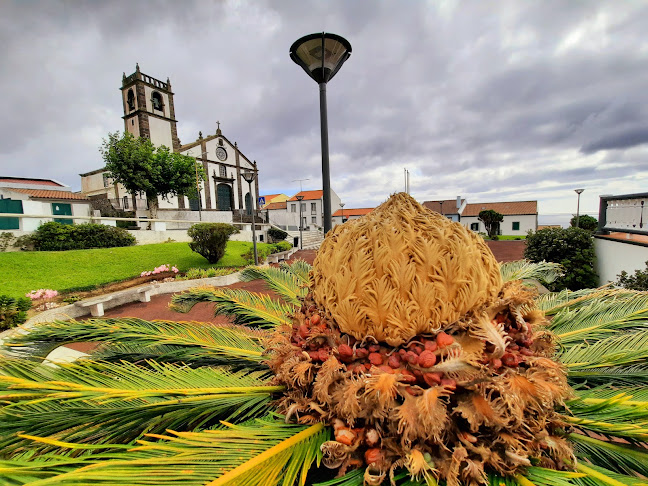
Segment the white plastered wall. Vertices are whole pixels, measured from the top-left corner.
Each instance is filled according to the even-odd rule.
[[[595,265],[595,269],[599,276],[599,284],[603,285],[611,281],[616,281],[619,274],[623,271],[634,274],[635,270],[645,270],[648,259],[648,246],[626,242],[622,240],[614,240],[602,238],[594,238],[594,244],[597,260]]]

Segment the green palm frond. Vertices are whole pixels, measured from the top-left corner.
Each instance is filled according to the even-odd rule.
[[[282,268],[272,267],[260,267],[250,266],[241,271],[241,280],[248,281],[262,279],[270,289],[276,293],[286,302],[297,306],[301,305],[299,298],[303,298],[306,295],[307,289],[306,285],[293,273]]]
[[[15,335],[7,339],[0,351],[4,355],[26,358],[37,358],[42,359],[54,349],[64,344],[72,342],[100,342],[109,345],[126,345],[139,348],[143,355],[150,354],[150,349],[156,348],[169,356],[169,361],[182,361],[182,357],[192,357],[217,360],[230,359],[256,363],[262,362],[263,349],[262,342],[266,335],[264,331],[229,325],[214,325],[196,322],[148,321],[132,318],[124,319],[91,319],[83,321],[57,321],[38,325],[19,335]],[[159,346],[175,346],[162,351]],[[174,351],[180,355],[173,358]],[[107,348],[103,347],[101,352],[106,352]]]
[[[266,295],[235,289],[222,289],[210,291],[203,289],[193,289],[181,294],[173,295],[172,304],[180,303],[181,307],[184,303],[198,299],[214,302],[216,315],[223,315],[232,318],[235,323],[267,328],[287,324],[292,325],[292,320],[287,316],[296,310],[295,306],[277,301]]]
[[[581,486],[648,486],[648,480],[637,478],[617,473],[595,465],[579,462],[577,465],[577,470],[586,474],[587,476],[575,479],[574,484]]]
[[[596,464],[605,464],[610,469],[618,473],[632,476],[641,475],[648,477],[648,449],[631,446],[617,443],[607,440],[601,440],[580,434],[573,433],[568,436],[570,440],[574,445],[574,452],[578,458],[584,458]]]
[[[585,390],[575,390],[576,397],[566,403],[571,414],[564,417],[567,422],[586,430],[631,440],[648,441],[648,388],[623,388],[610,391],[609,386]]]
[[[551,316],[566,307],[574,309],[581,306],[586,305],[592,301],[597,300],[612,298],[629,294],[629,292],[618,289],[613,289],[608,286],[592,289],[584,289],[576,291],[564,290],[550,293],[539,296],[535,299],[536,306],[544,312],[547,316]]]
[[[588,339],[601,339],[615,334],[623,330],[633,330],[648,327],[648,293],[635,292],[631,293],[625,292],[615,296],[606,295],[594,298],[579,306],[566,306],[557,311],[550,323],[549,328],[555,333],[562,345],[580,343]]]
[[[242,484],[272,486],[278,484],[292,485],[296,482],[303,485],[311,465],[315,460],[319,464],[321,444],[329,438],[330,432],[321,423],[309,427],[285,424],[274,418],[264,418],[241,425],[225,423],[218,429],[195,432],[169,432],[165,435],[149,434],[150,439],[139,440],[138,445],[127,450],[112,454],[112,460],[107,461],[100,455],[95,458],[88,456],[66,465],[59,460],[57,466],[67,471],[63,474],[32,483],[32,486],[94,484],[117,485],[149,485],[180,484],[184,486],[215,485],[222,484],[235,485]],[[75,444],[64,444],[72,449],[79,446]],[[46,461],[42,460],[40,465],[44,466]]]
[[[584,370],[578,370],[570,369],[568,375],[568,381],[573,384],[582,384],[586,383],[590,386],[606,385],[615,387],[622,386],[627,386],[648,385],[648,364],[633,366],[619,366],[603,368],[595,368]]]
[[[539,486],[572,486],[575,484],[574,479],[586,476],[582,473],[566,471],[559,471],[551,469],[539,467],[529,467],[524,475],[520,475],[516,476],[517,483],[521,486],[527,486],[531,484]],[[525,482],[529,480],[529,484]]]
[[[263,356],[252,355],[244,357],[239,357],[232,354],[214,353],[198,347],[193,347],[169,345],[156,345],[142,346],[138,344],[122,343],[117,344],[105,343],[90,351],[92,360],[118,363],[122,361],[131,362],[146,366],[147,362],[184,364],[191,367],[218,366],[226,366],[232,370],[240,370],[245,369],[253,371],[268,369]]]
[[[648,329],[643,329],[636,332],[623,332],[590,344],[589,343],[575,344],[562,350],[558,356],[559,360],[566,366],[569,371],[578,371],[612,367],[629,366],[646,363],[648,362]]]
[[[357,469],[351,471],[344,475],[344,476],[327,481],[314,484],[313,486],[362,486],[364,483],[364,473],[361,469]]]
[[[295,275],[303,286],[309,284],[310,280],[309,274],[312,269],[312,266],[304,260],[298,259],[291,263],[281,262],[280,264],[280,268],[285,271],[289,272]]]
[[[501,263],[500,268],[502,279],[506,282],[515,280],[528,279],[536,280],[547,283],[551,283],[563,274],[562,266],[558,263],[544,262],[535,263],[528,260],[521,260],[517,261]]]
[[[130,363],[108,363],[85,361],[53,367],[22,360],[4,360],[0,365],[0,400],[5,404],[0,411],[0,448],[17,449],[22,441],[15,434],[24,430],[33,435],[46,437],[51,436],[61,440],[94,443],[126,443],[146,432],[161,432],[168,428],[188,430],[206,426],[224,418],[243,419],[265,413],[272,394],[281,391],[283,387],[268,385],[269,372],[232,372],[226,369],[209,367],[199,368],[149,362],[146,367]]]

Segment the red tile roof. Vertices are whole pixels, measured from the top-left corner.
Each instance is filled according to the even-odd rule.
[[[284,200],[283,202],[270,203],[265,206],[264,209],[268,210],[285,209],[287,208],[287,204]]]
[[[345,215],[343,216],[362,216],[367,214],[371,212],[374,208],[345,208],[344,210],[340,209],[333,213],[333,217]]]
[[[494,210],[503,215],[534,215],[538,214],[537,205],[537,201],[516,201],[512,202],[477,203],[467,204],[462,214],[462,217],[474,216],[478,216],[480,211],[485,210]]]
[[[424,207],[440,214],[443,208],[443,214],[458,214],[458,210],[456,206],[456,199],[450,199],[452,200],[434,201],[425,201],[423,204]],[[461,199],[462,206],[465,200],[466,199]]]
[[[41,179],[33,179],[14,177],[0,177],[0,182],[11,183],[27,184],[38,185],[50,186],[61,187],[66,187],[61,184],[51,180]]]
[[[34,198],[47,199],[81,200],[88,200],[87,197],[79,193],[74,193],[67,191],[50,190],[28,189],[14,188],[10,188],[11,191],[27,194]]]
[[[297,194],[289,199],[289,201],[295,201],[299,200],[295,197],[297,196],[304,196],[304,201],[321,199],[323,196],[323,190],[312,190],[310,191],[302,191]]]

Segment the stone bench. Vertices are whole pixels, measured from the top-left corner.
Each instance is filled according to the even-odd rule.
[[[135,290],[135,292],[137,295],[140,302],[150,302],[151,298],[151,291],[158,286],[150,285],[148,286],[142,287]]]
[[[76,301],[74,305],[81,308],[89,308],[90,312],[93,317],[100,317],[104,315],[104,311],[103,304],[108,301],[112,300],[112,296],[103,296],[95,298],[77,302]]]

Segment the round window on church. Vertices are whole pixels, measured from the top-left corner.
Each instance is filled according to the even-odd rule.
[[[227,158],[227,154],[226,150],[222,147],[217,147],[216,152],[216,157],[221,161],[225,161]]]

